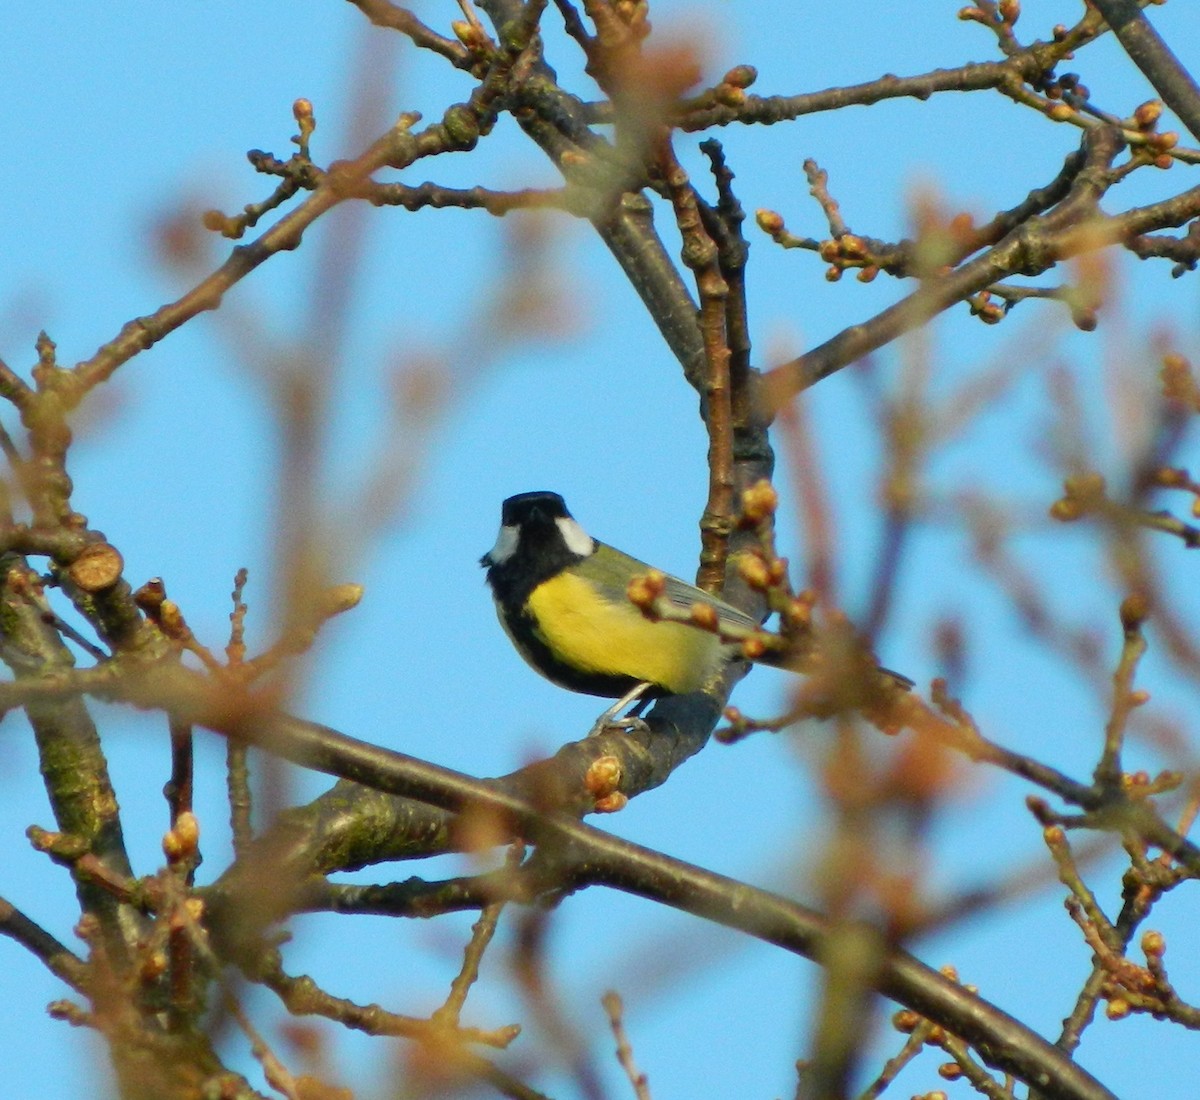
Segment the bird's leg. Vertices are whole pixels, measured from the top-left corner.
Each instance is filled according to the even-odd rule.
[[[599,716],[587,735],[591,737],[613,728],[622,729],[628,732],[647,726],[642,719],[634,714],[621,718],[616,718],[630,703],[639,702],[635,710],[640,710],[648,700],[641,699],[642,695],[652,686],[649,682],[643,682],[636,685]]]

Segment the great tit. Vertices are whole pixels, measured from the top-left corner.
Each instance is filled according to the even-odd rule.
[[[597,730],[632,701],[697,691],[715,681],[737,650],[714,633],[678,622],[648,619],[626,594],[630,579],[651,572],[648,565],[589,536],[568,511],[561,496],[546,490],[513,495],[503,502],[500,532],[493,547],[482,558],[500,622],[518,652],[532,668],[559,686],[582,693],[619,700],[596,723]],[[714,607],[720,623],[753,630],[759,625],[751,616],[680,579],[667,576],[664,595],[685,610],[700,602]]]

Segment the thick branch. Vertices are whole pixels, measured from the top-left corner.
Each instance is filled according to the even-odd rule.
[[[793,902],[612,837],[559,812],[544,812],[536,805],[464,775],[341,735],[331,729],[278,714],[231,710],[215,704],[199,678],[168,666],[140,683],[139,703],[168,706],[176,715],[296,762],[388,793],[427,802],[444,810],[491,822],[496,830],[534,842],[561,868],[561,883],[568,888],[597,883],[646,897],[745,932],[818,961],[834,927],[824,917]],[[1035,1085],[1048,1095],[1081,1100],[1110,1100],[1112,1095],[1053,1046],[1015,1020],[898,949],[889,949],[879,972],[878,991],[931,1018],[975,1045],[989,1063]]]
[[[83,699],[76,692],[66,696],[28,699],[24,704],[37,744],[41,772],[58,830],[81,852],[93,853],[108,869],[125,876],[131,873],[116,800],[98,733]],[[18,686],[58,673],[69,677],[74,657],[43,614],[44,599],[35,575],[24,560],[7,553],[0,560],[4,583],[0,587],[0,660],[15,672]],[[81,910],[98,917],[113,958],[121,959],[126,948],[136,943],[143,930],[137,915],[72,867]]]
[[[1135,0],[1094,0],[1094,6],[1102,14],[1126,52],[1158,92],[1167,106],[1175,112],[1196,140],[1200,141],[1200,88],[1190,74],[1155,30]]]
[[[407,760],[391,787],[394,793],[426,798],[448,809],[486,808],[535,842],[554,851],[570,885],[602,884],[658,901],[743,931],[806,957],[819,959],[833,929],[829,922],[802,906],[607,835],[562,815],[544,815],[528,804],[493,791],[483,795],[482,786],[456,774],[424,764],[415,783]],[[989,1063],[1039,1086],[1047,1095],[1098,1099],[1112,1095],[1039,1036],[907,954],[891,948],[880,973],[879,990],[971,1041]],[[350,779],[376,769],[385,751],[343,738],[336,751],[326,739],[320,754]],[[301,763],[308,754],[303,738],[270,736],[274,748]]]
[[[650,205],[642,195],[618,192],[590,220],[637,292],[694,389],[701,394],[706,381],[706,360],[693,300],[655,230]],[[552,71],[539,59],[517,94],[521,109],[515,117],[527,134],[562,169],[564,153],[576,158],[597,151],[611,154],[611,147],[589,129],[585,105],[559,88]],[[519,15],[523,6],[516,0],[481,0],[480,5],[500,28]]]

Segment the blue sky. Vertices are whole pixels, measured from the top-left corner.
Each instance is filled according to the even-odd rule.
[[[235,569],[250,567],[251,638],[268,639],[278,538],[280,428],[267,411],[272,378],[333,347],[324,493],[336,580],[363,583],[364,603],[325,631],[296,710],[354,735],[481,776],[508,771],[586,730],[596,704],[540,681],[516,659],[495,623],[476,559],[493,541],[501,498],[524,489],[557,488],[591,532],[673,572],[691,574],[705,489],[704,440],[692,393],[614,263],[587,227],[556,216],[541,222],[556,320],[497,342],[471,336],[489,287],[505,274],[516,225],[476,212],[340,211],[234,289],[223,306],[122,367],[79,426],[72,455],[77,507],[123,551],[131,583],[162,575],[200,637],[221,647]],[[437,59],[390,51],[353,6],[332,0],[166,5],[133,1],[63,12],[28,5],[7,13],[0,143],[9,165],[0,192],[0,357],[25,371],[39,328],[56,340],[63,363],[87,358],[126,321],[180,295],[196,274],[163,267],[155,229],[187,207],[236,210],[268,193],[243,158],[251,147],[288,155],[294,98],[316,104],[315,158],[322,163],[356,149],[346,123],[359,91],[379,87],[366,132],[375,133],[402,109],[437,114],[471,85]],[[1098,441],[1098,462],[1117,470],[1150,395],[1153,339],[1167,332],[1195,354],[1196,278],[1169,281],[1165,265],[1120,260],[1114,280],[1123,308],[1094,335],[1075,334],[1051,307],[1031,302],[994,330],[956,313],[874,364],[885,389],[927,360],[934,402],[954,404],[966,383],[998,364],[1020,365],[1016,381],[931,459],[927,485],[948,518],[921,530],[905,563],[898,609],[879,643],[883,660],[925,684],[938,670],[930,636],[938,619],[966,606],[973,662],[963,696],[992,737],[1081,775],[1090,767],[1105,711],[1085,682],[1062,672],[994,585],[980,579],[956,513],[964,484],[1029,519],[1014,547],[1067,621],[1098,633],[1110,665],[1119,645],[1111,586],[1098,582],[1089,534],[1040,523],[1060,472],[1048,456],[1060,431],[1045,401],[1048,374],[1061,364],[1077,381]],[[810,964],[636,900],[594,890],[570,899],[555,916],[552,942],[563,999],[617,1095],[622,1095],[597,997],[611,983],[626,997],[630,1035],[658,1100],[699,1095],[790,1095],[817,972]],[[988,93],[854,109],[768,129],[720,131],[745,206],[779,209],[795,233],[824,234],[800,166],[815,155],[854,230],[887,239],[905,235],[913,194],[936,187],[948,207],[987,216],[1053,176],[1078,137]],[[684,859],[807,898],[827,821],[812,772],[822,729],[705,750],[666,784],[600,825]],[[739,61],[758,66],[760,93],[791,93],[993,57],[994,45],[982,29],[953,19],[954,5],[854,4],[831,37],[826,14],[791,2],[656,3],[660,31],[700,35],[711,79]],[[1054,889],[915,947],[930,963],[952,962],[989,997],[1052,1036],[1087,971],[1088,956]],[[299,920],[288,961],[346,996],[415,1012],[436,1006],[453,971],[469,919],[411,927],[361,918],[347,954],[344,919]],[[874,495],[881,447],[862,376],[844,372],[813,393],[811,408],[842,547],[841,598],[851,614],[861,612],[880,531]],[[827,283],[814,256],[778,250],[752,229],[751,312],[758,364],[783,359],[874,313],[906,292],[892,281]],[[928,874],[934,895],[1040,859],[1039,830],[1021,806],[1026,787],[998,775],[973,775],[940,816]],[[63,875],[27,847],[25,826],[50,823],[26,726],[11,716],[0,739],[0,893],[68,941],[73,897]],[[40,1013],[64,989],[7,940],[0,956],[23,1013],[0,1038],[13,1096],[96,1095],[86,1039]],[[158,866],[167,760],[162,723],[115,708],[99,708],[137,870]],[[554,185],[554,172],[508,120],[473,155],[422,163],[405,181],[507,187]],[[1197,1042],[1163,1024],[1099,1024],[1082,1057],[1121,1097],[1148,1096],[1139,1049],[1195,1062]],[[1079,59],[1097,102],[1127,111],[1153,94],[1112,42],[1103,42]],[[218,741],[201,737],[199,805],[209,871],[227,859]],[[335,1049],[336,1074],[367,1095],[383,1095],[394,1050],[355,1037]],[[395,516],[370,516],[362,487],[392,446],[411,486]],[[352,307],[341,330],[325,328],[329,271],[363,234]],[[524,1015],[503,996],[503,943],[468,1008],[470,1022],[493,1026]],[[425,426],[396,411],[396,394],[421,383],[418,364],[433,362],[448,400]],[[1152,10],[1156,24],[1194,68],[1200,13],[1180,2]],[[1151,653],[1159,719],[1184,714],[1195,693]],[[757,671],[736,693],[746,712],[767,714],[782,700],[783,678]],[[1179,166],[1162,178],[1141,172],[1112,202],[1126,206],[1184,186]],[[1031,35],[1075,18],[1075,3],[1027,3],[1019,31]],[[1164,902],[1158,927],[1187,926],[1186,890]],[[555,39],[552,63],[588,95],[570,51]],[[1158,554],[1169,576],[1187,577],[1184,550],[1164,543]],[[799,561],[803,547],[788,510],[780,529],[785,551]],[[417,12],[443,28],[458,8],[427,1]],[[324,790],[320,777],[291,776],[296,799]],[[376,880],[442,872],[400,866],[371,872]],[[700,180],[694,137],[680,136],[681,156]],[[1158,768],[1163,759],[1142,742],[1134,760]],[[1187,996],[1187,959],[1168,957]],[[928,1066],[905,1093],[935,1087]],[[209,240],[210,265],[229,247]]]

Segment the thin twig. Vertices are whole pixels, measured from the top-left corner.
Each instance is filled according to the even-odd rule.
[[[459,971],[453,980],[446,1000],[431,1016],[432,1021],[451,1027],[458,1027],[462,1009],[465,1004],[470,989],[477,979],[482,958],[495,933],[500,915],[504,908],[504,902],[496,902],[485,906],[472,928],[472,934],[464,953],[463,961]]]
[[[639,1070],[634,1060],[633,1050],[624,1026],[622,999],[616,992],[610,990],[603,995],[602,1004],[609,1019],[610,1026],[616,1043],[616,1052],[618,1060],[632,1087],[637,1100],[651,1100],[647,1075]]]
[[[26,948],[54,974],[69,985],[77,992],[84,993],[87,969],[85,963],[61,942],[5,899],[0,897],[0,934],[9,937]]]
[[[384,0],[351,0],[374,25],[396,30],[410,38],[415,45],[439,54],[448,60],[457,68],[469,70],[474,63],[470,53],[461,42],[436,33],[423,23],[409,10]]]

